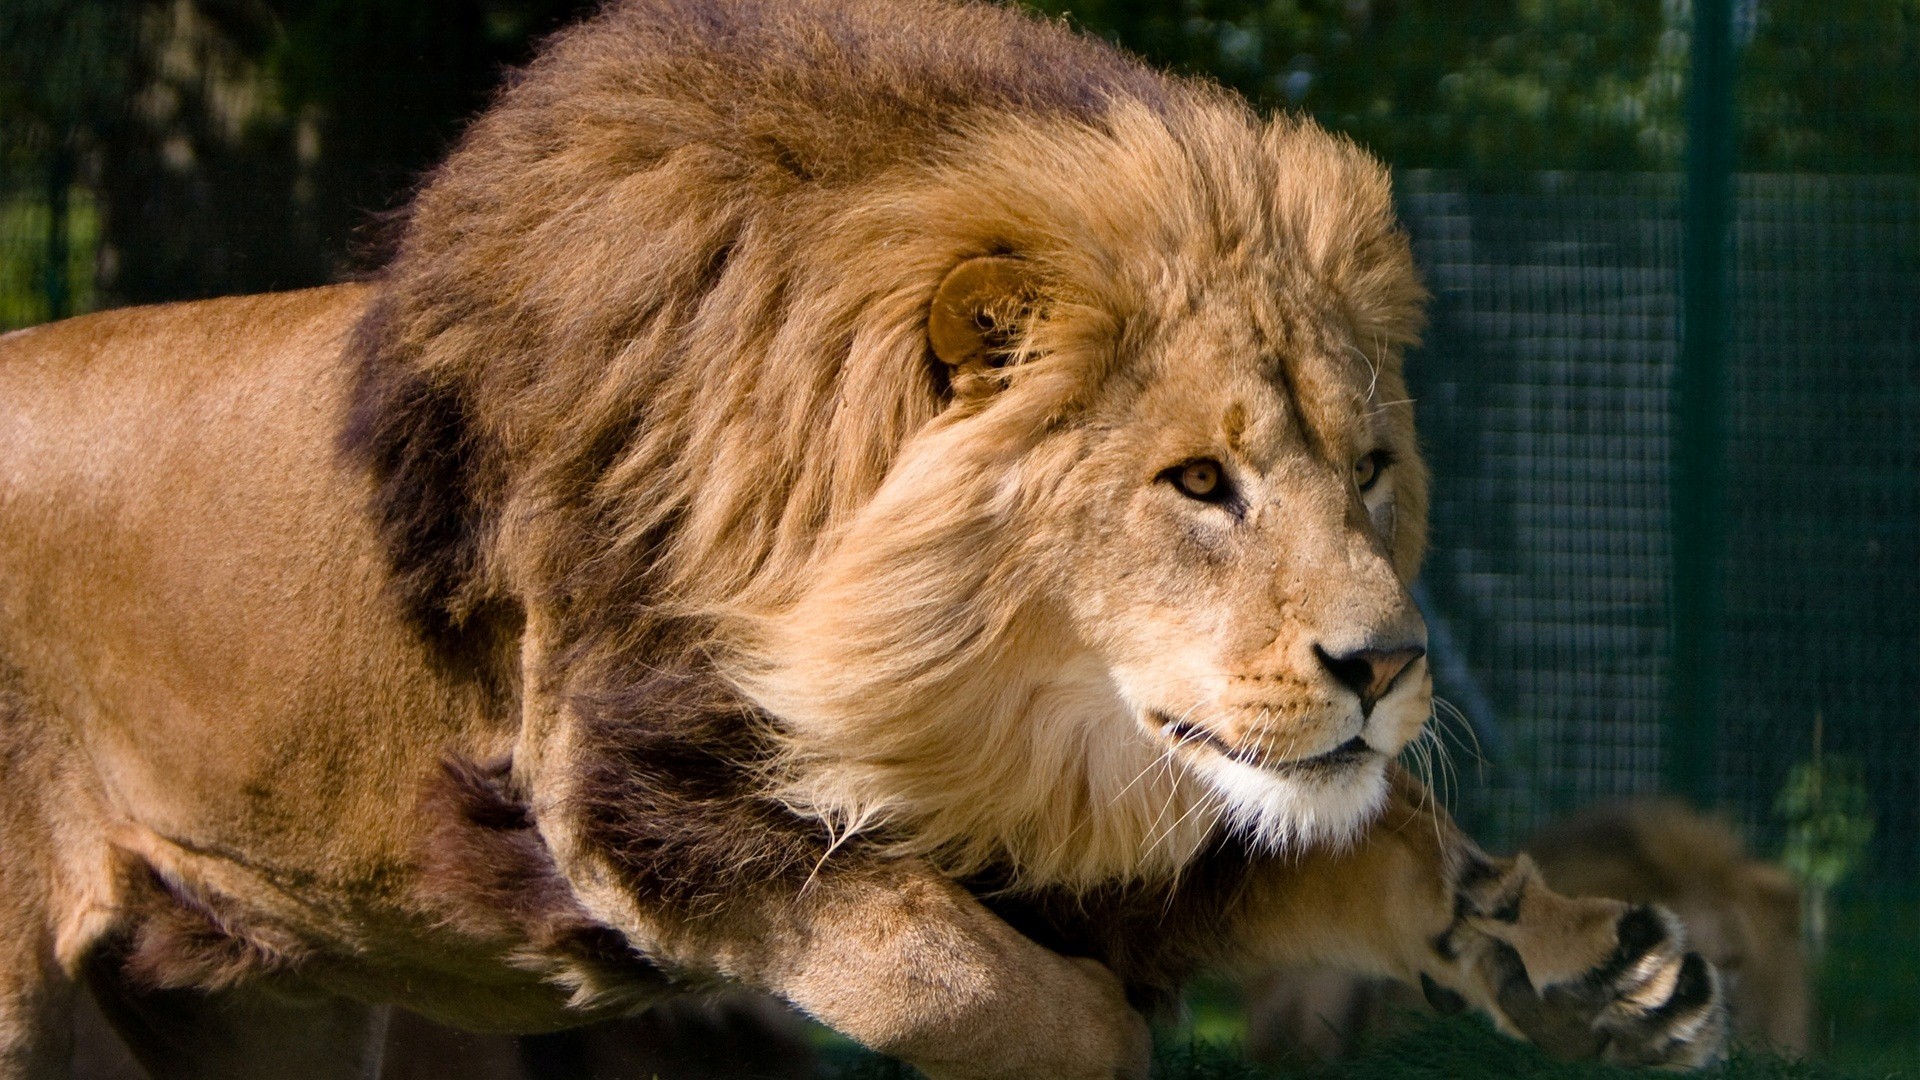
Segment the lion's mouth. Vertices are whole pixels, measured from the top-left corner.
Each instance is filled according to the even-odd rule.
[[[1198,725],[1175,719],[1157,711],[1152,714],[1159,725],[1159,732],[1177,747],[1197,747],[1213,751],[1231,760],[1268,771],[1286,773],[1322,773],[1348,770],[1379,754],[1358,734],[1334,749],[1306,758],[1279,761],[1255,748],[1233,746]]]

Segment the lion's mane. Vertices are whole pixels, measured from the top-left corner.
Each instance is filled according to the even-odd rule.
[[[1184,303],[1202,269],[1267,258],[1278,234],[1294,267],[1339,295],[1359,340],[1384,351],[1412,339],[1421,298],[1378,165],[1307,123],[1262,123],[1235,98],[1206,84],[1166,77],[1061,26],[988,5],[890,0],[633,0],[559,37],[478,122],[415,200],[397,253],[355,338],[361,375],[343,446],[378,478],[377,507],[401,593],[449,663],[484,665],[523,618],[545,649],[530,675],[556,688],[608,750],[586,789],[586,819],[640,886],[689,900],[816,859],[823,833],[864,823],[967,869],[1008,862],[1043,878],[1085,880],[1142,863],[1154,813],[1193,793],[1158,789],[1151,805],[1099,805],[1109,780],[1075,772],[1132,770],[1132,758],[1102,762],[1089,732],[1016,728],[973,707],[966,761],[950,700],[986,679],[1032,588],[1012,570],[994,489],[961,484],[934,519],[877,522],[874,502],[909,437],[965,413],[928,350],[925,312],[944,273],[969,256],[1018,251],[1048,283],[1049,299],[989,423],[953,436],[953,454],[985,468],[1015,460],[1049,424],[1064,422],[1136,323]],[[955,469],[931,469],[919,482],[954,484]]]

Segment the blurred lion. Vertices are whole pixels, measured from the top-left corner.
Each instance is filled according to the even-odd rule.
[[[1808,967],[1802,944],[1799,885],[1783,869],[1749,855],[1739,837],[1726,823],[1667,798],[1601,804],[1543,829],[1525,846],[1552,887],[1567,894],[1665,905],[1679,915],[1696,947],[1723,972],[1729,984],[1728,1003],[1734,1036],[1745,1044],[1797,1056],[1808,1048],[1811,1007]],[[1390,1022],[1394,1010],[1418,1007],[1420,996],[1409,988],[1360,978],[1335,970],[1294,968],[1266,972],[1247,983],[1249,1050],[1260,1059],[1332,1058],[1345,1052],[1358,1032]]]

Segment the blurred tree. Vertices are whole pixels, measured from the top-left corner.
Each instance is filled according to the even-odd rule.
[[[351,272],[365,221],[396,207],[493,91],[504,68],[525,61],[540,36],[594,8],[594,0],[7,0],[0,4],[0,164],[12,192],[30,191],[48,314],[69,306],[73,260],[96,266],[103,302],[147,301],[313,284]],[[1032,0],[1035,6],[1116,40],[1158,63],[1215,76],[1269,107],[1300,108],[1357,137],[1398,166],[1468,167],[1490,172],[1550,169],[1667,169],[1678,163],[1690,0]],[[1920,159],[1920,0],[1736,0],[1743,168],[1913,172]],[[66,220],[74,196],[100,205],[98,259]],[[20,253],[7,251],[0,279],[22,279]]]
[[[78,128],[116,108],[126,93],[124,56],[129,50],[132,24],[127,17],[129,5],[69,0],[11,0],[0,8],[0,82],[0,130],[6,137],[0,149],[14,161],[47,152],[50,142],[69,137]]]
[[[1156,62],[1216,77],[1269,107],[1297,107],[1360,139],[1398,166],[1495,169],[1668,169],[1678,164],[1691,13],[1689,0],[1035,0],[1035,6],[1111,38]],[[1920,0],[1736,0],[1743,168],[1760,171],[1802,166],[1857,171],[1914,171],[1920,160]]]
[[[537,38],[591,9],[590,0],[412,0],[406,4],[375,0],[273,0],[284,30],[268,60],[290,104],[313,124],[309,146],[316,197],[310,210],[314,227],[344,265],[357,228],[372,215],[399,207],[420,177],[445,154],[463,125],[488,102],[506,68],[526,61]]]
[[[1897,172],[1920,173],[1920,0],[1757,0],[1745,28],[1750,38],[1739,64],[1743,167],[1753,171]]]
[[[103,302],[144,302],[318,284],[352,271],[357,228],[378,212],[400,205],[416,179],[442,155],[465,120],[483,106],[505,66],[525,60],[534,38],[581,13],[583,0],[9,0],[0,8],[0,156],[17,191],[21,174],[37,175],[38,203],[51,209],[47,247],[63,244],[65,195],[78,182],[97,195],[103,208],[97,267]],[[49,250],[32,261],[47,268],[48,316],[64,313],[55,266],[65,265],[61,252]]]
[[[1638,168],[1669,166],[1677,157],[1687,41],[1674,5],[1657,0],[1042,0],[1040,6],[1135,49],[1156,62],[1214,76],[1268,106],[1299,108],[1358,138],[1396,164],[1433,167]]]
[[[99,147],[97,188],[104,202],[102,285],[116,301],[139,302],[298,286],[317,280],[327,271],[302,214],[303,167],[295,151],[299,121],[260,62],[280,34],[273,12],[257,0],[141,2],[131,17],[131,45],[120,59],[127,97],[95,120],[88,137]]]
[[[6,275],[30,280],[44,305],[35,310],[36,316],[57,318],[71,311],[75,286],[72,262],[71,194],[78,180],[89,133],[118,104],[128,90],[122,58],[128,51],[128,24],[120,11],[103,4],[72,3],[67,0],[17,0],[0,9],[0,118],[0,169],[24,182],[45,212],[35,215],[39,243],[27,257],[17,260],[31,271]]]

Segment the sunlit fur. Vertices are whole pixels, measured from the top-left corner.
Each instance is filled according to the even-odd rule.
[[[1328,779],[1283,777],[1241,762],[1216,757],[1197,766],[1209,785],[1223,795],[1227,817],[1234,827],[1270,850],[1285,850],[1326,843],[1343,844],[1350,843],[1361,826],[1371,820],[1386,798],[1385,760],[1376,760],[1359,767],[1358,775]]]

